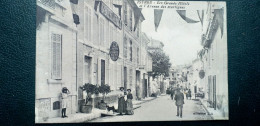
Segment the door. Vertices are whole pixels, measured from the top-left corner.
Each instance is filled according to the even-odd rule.
[[[127,67],[124,67],[124,88],[126,92],[127,89]]]
[[[84,58],[84,83],[91,83],[91,69],[90,71],[91,67],[91,59],[93,58],[86,56]]]
[[[216,102],[216,75],[214,75],[213,78],[213,106],[216,111],[216,105],[217,107]]]
[[[140,82],[140,71],[136,71],[136,94],[137,98],[140,98],[140,86],[139,88]]]
[[[105,60],[101,60],[101,85],[104,85],[105,83]]]

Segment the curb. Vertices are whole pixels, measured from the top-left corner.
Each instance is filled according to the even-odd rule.
[[[205,111],[206,109],[207,115],[209,115],[213,121],[214,119],[214,118],[210,113],[207,108],[201,101],[201,99],[199,99],[199,101],[203,107],[204,109]]]

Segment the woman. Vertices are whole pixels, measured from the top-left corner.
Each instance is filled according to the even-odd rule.
[[[132,101],[133,97],[131,93],[131,89],[126,90],[128,91],[126,105],[127,103],[126,110],[126,114],[129,115],[133,115],[134,114],[133,110],[133,106]]]
[[[123,113],[125,112],[125,100],[124,96],[125,98],[124,89],[125,88],[121,87],[120,88],[121,93],[119,94],[118,101],[118,114],[119,112],[121,116],[122,114]]]
[[[67,102],[68,94],[70,94],[69,90],[65,87],[62,89],[62,94],[61,92],[62,96],[61,94],[62,102],[62,118],[67,117],[66,114]]]

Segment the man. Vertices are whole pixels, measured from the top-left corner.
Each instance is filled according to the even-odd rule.
[[[184,95],[181,91],[180,93],[180,88],[178,88],[176,94],[175,93],[175,98],[174,99],[176,100],[177,112],[177,116],[181,116],[179,117],[182,118],[182,112],[184,101]]]
[[[173,100],[174,91],[172,87],[170,91],[171,99]]]

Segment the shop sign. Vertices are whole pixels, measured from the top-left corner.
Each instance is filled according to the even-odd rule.
[[[110,49],[110,53],[109,51],[110,57],[113,61],[117,61],[117,60],[119,56],[119,47],[117,43],[118,42],[113,41],[111,44]]]
[[[122,28],[122,23],[120,18],[107,6],[104,2],[100,1],[100,13],[104,16],[116,26],[120,29]]]

